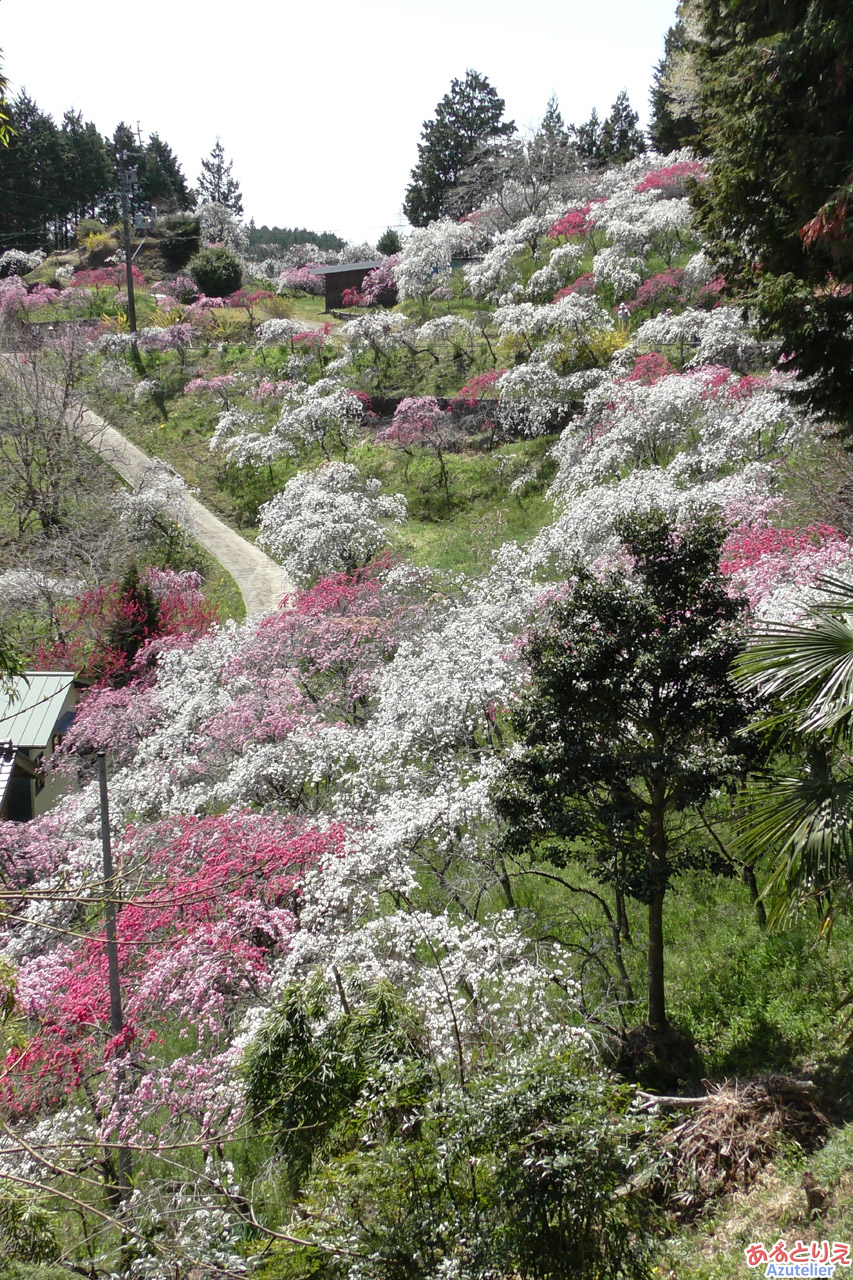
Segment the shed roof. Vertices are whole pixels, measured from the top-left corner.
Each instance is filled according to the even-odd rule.
[[[338,274],[362,270],[366,271],[374,269],[382,265],[385,260],[384,256],[373,260],[329,265],[311,268],[309,273],[316,276]]]
[[[74,674],[69,672],[28,672],[12,679],[10,692],[0,691],[0,741],[10,740],[18,747],[43,749],[49,745],[56,723],[60,716],[69,690],[74,682]]]

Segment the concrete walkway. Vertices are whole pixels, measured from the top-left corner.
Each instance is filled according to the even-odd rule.
[[[185,502],[192,522],[188,531],[227,571],[236,581],[244,600],[247,616],[270,613],[277,608],[284,594],[295,589],[280,565],[229,527],[193,497],[188,495]],[[138,485],[146,471],[153,466],[155,461],[91,410],[86,409],[80,416],[79,432],[93,446],[101,458],[132,486]]]

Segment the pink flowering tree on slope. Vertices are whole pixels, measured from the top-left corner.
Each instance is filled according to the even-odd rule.
[[[450,502],[450,485],[445,455],[459,442],[459,431],[451,415],[441,409],[435,397],[407,397],[398,406],[389,425],[378,432],[375,439],[393,444],[411,457],[417,450],[431,453],[438,463],[440,483],[444,490],[446,499]]]

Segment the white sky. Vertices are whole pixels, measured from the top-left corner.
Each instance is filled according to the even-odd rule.
[[[603,117],[623,87],[645,125],[653,66],[662,56],[664,35],[674,18],[676,0],[325,0],[321,4],[288,0],[151,0],[91,7],[62,0],[1,0],[0,43],[12,93],[23,87],[57,122],[72,107],[109,136],[121,118],[147,136],[156,131],[174,150],[191,186],[219,134],[243,193],[244,215],[260,225],[301,226],[374,243],[388,225],[404,225],[401,206],[423,126],[454,79],[471,67],[486,76],[506,102],[506,114],[520,127],[535,127],[554,91],[567,124],[587,119],[594,105]]]

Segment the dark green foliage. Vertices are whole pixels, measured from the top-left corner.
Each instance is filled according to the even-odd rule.
[[[249,225],[248,232],[250,250],[261,251],[274,247],[287,249],[299,244],[316,244],[319,249],[339,251],[345,248],[345,241],[331,232],[316,233],[305,228],[292,228],[270,227],[265,224],[257,228],[252,220]]]
[[[649,127],[649,136],[653,147],[664,155],[685,145],[693,145],[699,132],[699,123],[696,116],[682,108],[673,96],[673,80],[678,74],[679,62],[684,59],[689,49],[684,19],[678,14],[675,23],[665,32],[663,57],[654,70],[652,87],[650,93],[651,121]]]
[[[555,601],[545,622],[533,628],[526,646],[531,683],[512,719],[518,738],[496,790],[496,806],[509,823],[508,842],[517,850],[535,847],[558,865],[577,857],[589,863],[600,878],[649,907],[649,1022],[666,1027],[663,975],[662,905],[672,877],[681,867],[704,863],[718,869],[719,852],[689,845],[681,838],[681,814],[704,804],[745,769],[747,741],[737,738],[747,720],[747,705],[729,679],[729,666],[738,649],[738,628],[745,602],[731,598],[717,567],[722,529],[706,520],[682,532],[671,529],[661,514],[624,519],[618,533],[635,566],[631,575],[613,572],[599,579],[580,565],[565,597]]]
[[[201,173],[197,180],[198,195],[202,200],[222,204],[238,218],[243,211],[241,191],[238,183],[232,174],[232,161],[225,162],[224,149],[218,137],[209,157],[201,161]]]
[[[645,138],[638,126],[639,116],[631,107],[626,91],[622,90],[618,95],[607,118],[602,122],[594,108],[588,121],[578,126],[572,126],[570,132],[572,141],[579,156],[591,167],[603,167],[607,165],[622,163],[646,151]]]
[[[628,1110],[632,1092],[588,1072],[580,1058],[515,1052],[490,1065],[485,1055],[474,1078],[463,1087],[429,1059],[427,1038],[396,992],[386,983],[366,992],[362,1005],[330,1017],[328,992],[291,988],[252,1046],[247,1064],[249,1099],[260,1128],[273,1128],[298,1208],[299,1235],[314,1245],[288,1250],[284,1275],[339,1275],[335,1252],[359,1256],[365,1280],[408,1280],[446,1265],[472,1278],[511,1274],[531,1280],[587,1280],[607,1274],[638,1280],[648,1275],[654,1216],[648,1196],[629,1184],[641,1157],[647,1122]]]
[[[402,247],[402,243],[398,232],[392,228],[388,228],[379,239],[376,246],[377,252],[384,255],[389,256],[399,253]]]
[[[407,218],[414,226],[424,226],[448,211],[448,199],[474,150],[487,139],[509,136],[515,131],[515,123],[502,120],[506,104],[486,78],[475,71],[467,70],[464,80],[453,79],[450,90],[438,104],[434,119],[424,123],[418,150],[418,162],[412,173],[403,206]],[[454,208],[454,213],[468,212],[473,205],[465,209]]]
[[[165,221],[166,234],[160,243],[160,251],[170,270],[178,270],[186,265],[200,249],[200,224],[197,218],[184,215],[174,215]]]
[[[709,242],[711,254],[733,290],[757,311],[765,333],[779,337],[788,362],[800,379],[803,399],[814,409],[841,424],[845,436],[853,432],[853,402],[848,387],[853,355],[853,208],[850,122],[853,117],[853,8],[829,0],[794,0],[786,5],[747,0],[732,6],[719,0],[702,0],[700,12],[707,39],[695,50],[700,82],[701,144],[713,158],[709,179],[694,194],[700,225]]]
[[[160,214],[192,208],[195,202],[193,195],[188,188],[184,175],[174,153],[169,145],[155,133],[150,136],[143,154],[139,176],[139,187],[142,198],[155,206]]]
[[[242,270],[239,260],[233,252],[223,245],[215,248],[207,248],[198,253],[189,263],[189,272],[201,291],[211,297],[225,297],[236,291],[242,283]]]
[[[604,162],[608,164],[623,163],[645,152],[646,142],[642,132],[638,127],[639,115],[632,108],[626,91],[622,90],[618,95],[602,127],[601,145]]]
[[[349,1149],[363,1137],[360,1126],[368,1122],[387,1133],[396,1130],[422,1101],[430,1085],[419,1031],[391,985],[379,984],[357,1011],[326,1022],[329,994],[318,985],[306,995],[303,987],[290,988],[252,1045],[247,1062],[248,1099],[252,1112],[277,1132],[276,1145],[285,1162],[291,1184],[295,1191],[309,1173],[316,1157]]]
[[[131,669],[134,659],[142,646],[158,633],[160,617],[159,606],[149,585],[140,582],[138,568],[133,564],[125,574],[120,585],[119,595],[115,618],[108,629],[105,639],[107,649],[116,658],[113,682],[118,685],[127,683],[131,677]]]

